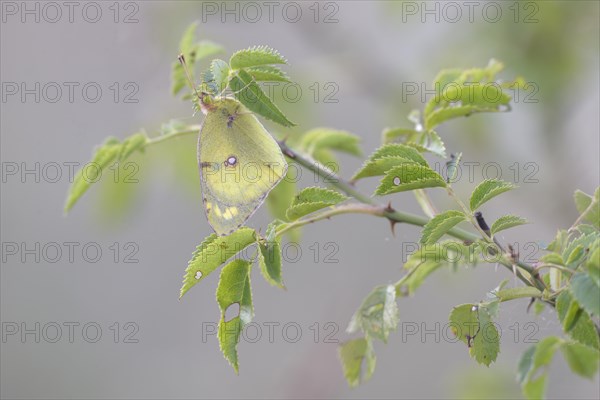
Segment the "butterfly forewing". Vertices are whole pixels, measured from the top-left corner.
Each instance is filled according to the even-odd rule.
[[[286,173],[287,165],[278,145],[254,115],[238,102],[232,99],[217,100],[205,116],[198,143],[198,158],[205,211],[210,224],[218,234],[227,234],[240,227],[255,211],[262,203],[269,192],[282,178]]]

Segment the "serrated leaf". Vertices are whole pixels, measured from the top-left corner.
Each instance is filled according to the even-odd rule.
[[[444,122],[453,119],[461,117],[467,117],[475,113],[490,112],[497,112],[502,111],[494,106],[472,105],[464,105],[438,109],[430,113],[425,121],[425,125],[426,129],[432,129]]]
[[[600,353],[597,349],[589,347],[579,343],[573,342],[574,343],[565,342],[560,349],[571,370],[581,376],[592,379],[598,370],[598,366],[600,359]]]
[[[256,232],[252,229],[247,227],[243,227],[226,236],[210,235],[198,246],[186,268],[183,283],[180,292],[180,298],[193,286],[203,279],[229,259],[236,255],[250,245],[256,242]]]
[[[542,256],[539,261],[545,263],[560,265],[564,265],[564,262],[562,258],[559,254],[555,253],[549,253]]]
[[[338,151],[357,156],[362,154],[359,144],[360,140],[358,136],[346,131],[327,128],[315,128],[305,133],[302,137],[299,145],[301,149],[313,157],[318,161],[324,164],[336,160],[329,155],[331,151]]]
[[[236,98],[250,110],[285,127],[289,127],[297,125],[288,120],[288,119],[263,91],[249,73],[244,70],[238,70],[236,75],[231,77],[230,82],[230,86],[234,93]]]
[[[486,179],[477,186],[473,192],[471,196],[470,203],[470,207],[472,211],[476,210],[482,205],[486,202],[495,197],[516,187],[513,184],[508,182],[495,179]]]
[[[549,336],[544,339],[524,352],[519,362],[518,375],[518,379],[522,386],[524,395],[529,399],[540,399],[545,397],[545,393],[547,377],[546,370],[553,358],[556,351],[560,346],[562,342],[560,338],[553,336]],[[537,372],[540,368],[544,368],[544,371],[536,377]]]
[[[404,264],[404,269],[412,271],[410,276],[405,280],[403,285],[407,290],[407,295],[412,295],[428,276],[444,265],[457,265],[458,263],[471,264],[475,263],[473,247],[477,245],[466,246],[462,243],[454,241],[445,241],[429,245],[424,245],[410,255]]]
[[[402,142],[403,143],[414,141],[423,133],[414,129],[404,128],[386,128],[382,133],[382,143],[385,144]]]
[[[407,163],[413,163],[428,167],[427,162],[419,152],[413,147],[401,144],[387,144],[376,150],[367,160],[361,169],[356,172],[352,180],[357,180],[365,177],[369,177],[383,175],[392,168]]]
[[[457,177],[459,165],[462,157],[462,153],[450,154],[450,160],[446,162],[446,172],[447,170],[446,178],[447,183],[454,183]]]
[[[221,312],[221,316],[218,329],[218,339],[221,350],[225,358],[232,366],[237,374],[239,370],[237,350],[237,345],[242,331],[245,325],[251,322],[254,313],[253,308],[250,281],[250,271],[252,262],[240,259],[236,259],[224,266],[221,272],[217,289],[216,296]],[[233,307],[234,303],[238,305],[238,315],[226,321],[226,313],[229,307]]]
[[[347,197],[336,191],[318,187],[311,187],[304,189],[296,195],[286,213],[288,219],[292,221],[321,209],[335,205],[347,199]]]
[[[495,361],[499,352],[500,342],[500,335],[496,327],[492,321],[488,310],[484,307],[480,306],[477,311],[478,319],[478,330],[472,342],[472,345],[470,349],[470,355],[479,363],[488,366]]]
[[[496,233],[510,228],[528,223],[528,221],[524,218],[512,215],[506,215],[499,218],[492,224],[491,231],[492,235]]]
[[[425,130],[422,134],[418,140],[415,144],[418,148],[432,153],[443,158],[446,158],[446,150],[445,145],[441,138],[435,131],[431,130]]]
[[[571,278],[569,290],[574,298],[589,314],[598,316],[600,313],[600,288],[594,280],[586,273],[577,273]]]
[[[437,215],[426,224],[423,229],[420,243],[424,245],[429,245],[438,241],[442,236],[459,223],[466,220],[466,216],[462,212],[454,210],[451,210]]]
[[[398,309],[395,296],[397,291],[393,285],[377,286],[367,297],[363,302],[352,318],[347,330],[350,334],[360,329],[367,335],[371,337],[375,337],[386,343],[389,335],[390,331],[395,330],[399,321],[398,314]]]
[[[229,65],[225,61],[218,59],[211,61],[210,70],[214,84],[216,88],[216,93],[220,93],[224,91],[227,87],[229,83],[229,71],[230,73]]]
[[[454,307],[449,317],[450,327],[455,336],[470,347],[472,345],[472,341],[479,329],[478,305],[474,304],[463,304],[458,306]]]
[[[497,112],[508,108],[511,96],[504,91],[506,87],[493,81],[495,76],[503,67],[501,63],[492,60],[486,68],[473,68],[465,70],[452,69],[442,71],[434,80],[435,96],[429,100],[424,109],[425,130],[432,129],[441,123],[450,119],[469,115],[479,112]]]
[[[118,162],[125,161],[134,151],[143,151],[148,139],[145,133],[136,133],[127,138],[122,142],[115,138],[108,138],[103,145],[97,148],[91,161],[85,164],[75,175],[67,193],[67,197],[64,208],[66,214],[91,186],[94,183],[98,182],[101,178],[106,169]]]
[[[222,52],[223,48],[219,45],[213,42],[206,40],[195,42],[195,32],[197,27],[197,23],[193,23],[187,28],[182,37],[180,44],[180,53],[184,55],[189,71],[194,72],[197,61]],[[177,95],[188,83],[185,71],[178,60],[172,62],[172,84],[171,89],[172,95]]]
[[[266,281],[270,284],[281,288],[285,288],[283,283],[281,267],[282,267],[282,260],[280,243],[278,239],[270,241],[265,240],[259,242],[259,264],[261,272]]]
[[[591,224],[598,229],[600,229],[600,188],[596,189],[594,197],[591,196],[579,190],[574,193],[574,198],[576,206],[578,211],[582,215],[582,220],[589,222]]]
[[[584,249],[591,249],[596,244],[600,243],[600,234],[597,230],[590,233],[578,235],[575,239],[573,235],[566,235],[565,240],[564,248],[562,252],[562,258],[567,261],[565,265],[572,269],[578,268],[582,261],[586,260],[581,254],[589,251]]]
[[[247,68],[246,71],[253,77],[255,81],[274,82],[291,82],[287,74],[277,67],[265,65],[265,66]]]
[[[275,64],[286,64],[287,62],[276,50],[266,46],[255,46],[247,49],[236,51],[231,57],[229,63],[232,69],[241,69],[251,67]]]
[[[563,291],[556,300],[556,308],[559,320],[565,332],[573,339],[585,345],[598,349],[600,349],[600,340],[594,324],[587,312],[579,307],[577,301],[572,298],[571,294],[567,291]]]
[[[376,359],[372,347],[371,341],[367,338],[359,338],[341,344],[338,348],[338,353],[343,369],[344,375],[348,383],[352,387],[358,386],[358,384],[367,380],[372,376],[375,367]]]
[[[377,188],[375,194],[379,195],[383,195],[400,192],[433,187],[446,187],[446,183],[442,177],[436,172],[427,167],[415,164],[404,164],[388,171]]]

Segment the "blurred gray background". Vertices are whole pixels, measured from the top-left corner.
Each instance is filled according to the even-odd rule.
[[[291,63],[286,69],[303,90],[298,103],[276,101],[300,126],[288,131],[266,124],[279,135],[298,134],[321,125],[359,134],[366,155],[377,148],[383,127],[411,126],[405,115],[423,105],[420,95],[406,95],[406,83],[428,84],[441,68],[485,66],[491,57],[501,60],[508,66],[500,76],[507,81],[520,74],[540,90],[521,93],[510,114],[478,115],[445,124],[438,129],[450,152],[462,151],[464,161],[477,162],[472,182],[464,177],[456,186],[464,197],[483,176],[486,161],[499,164],[504,179],[517,183],[521,188],[489,203],[484,210],[490,220],[511,212],[526,217],[534,223],[506,232],[502,240],[519,243],[520,252],[534,260],[560,227],[569,227],[577,216],[571,195],[576,188],[592,193],[599,182],[599,3],[591,1],[498,2],[490,7],[478,1],[471,16],[465,2],[456,2],[460,16],[443,2],[357,1],[274,3],[272,23],[264,1],[251,6],[187,1],[75,2],[71,23],[67,6],[2,1],[1,36],[2,265],[1,270],[1,397],[8,398],[520,398],[520,391],[514,377],[518,356],[536,339],[561,331],[552,314],[526,314],[527,301],[512,302],[501,307],[502,347],[497,362],[488,368],[477,366],[463,344],[453,343],[442,328],[453,305],[479,301],[505,277],[518,284],[505,269],[483,264],[470,271],[439,271],[412,297],[399,300],[401,324],[386,346],[376,342],[377,366],[373,379],[355,389],[347,388],[337,356],[337,343],[352,337],[343,332],[354,311],[374,286],[394,282],[402,275],[403,244],[418,241],[418,228],[398,225],[393,237],[386,221],[359,215],[342,217],[305,228],[297,256],[292,246],[283,270],[287,292],[268,286],[255,268],[252,281],[256,318],[262,337],[251,330],[239,346],[240,373],[237,377],[220,353],[216,337],[202,333],[220,318],[214,296],[219,273],[213,274],[178,301],[182,275],[193,249],[211,231],[203,215],[195,157],[195,137],[185,138],[133,158],[139,183],[112,185],[114,170],[90,190],[66,217],[62,210],[69,183],[69,165],[83,165],[107,135],[122,138],[143,128],[155,135],[161,123],[173,118],[199,123],[189,104],[170,96],[170,73],[182,32],[194,20],[200,21],[199,34],[226,47],[226,54],[251,45],[267,44],[281,51]],[[557,398],[599,398],[598,377],[593,382],[572,375],[559,355],[550,369],[549,394]],[[396,208],[420,212],[412,196],[408,193],[390,197]],[[341,156],[342,175],[348,177],[361,165],[359,159]],[[264,207],[249,223],[264,229],[270,218]],[[325,84],[336,84],[335,103],[324,102]],[[439,208],[452,206],[444,194],[431,191]],[[371,194],[376,182],[365,180],[358,187]],[[65,82],[75,82],[72,102]],[[312,176],[305,175],[301,185],[315,185]],[[93,103],[94,87],[102,88],[102,95]],[[62,87],[62,97],[54,102],[57,86]],[[238,15],[224,13],[225,8],[238,10]],[[269,324],[277,324],[269,341]],[[21,88],[35,89],[22,97]],[[321,88],[317,99],[312,84]],[[424,336],[423,328],[436,332]]]

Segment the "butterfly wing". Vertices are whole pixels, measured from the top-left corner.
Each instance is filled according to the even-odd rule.
[[[262,203],[267,195],[285,175],[287,167],[284,157],[277,143],[253,114],[237,101],[232,99],[216,100],[207,114],[202,126],[198,143],[198,158],[205,211],[208,221],[218,235],[222,235],[231,233],[245,223]]]

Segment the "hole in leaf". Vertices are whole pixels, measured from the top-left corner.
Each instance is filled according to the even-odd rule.
[[[397,186],[401,184],[401,180],[400,177],[396,176],[393,180],[393,184]]]
[[[197,271],[195,275],[195,279],[199,280],[203,275],[201,271]]]
[[[225,322],[228,322],[235,318],[239,316],[240,312],[240,307],[239,303],[235,302],[237,303],[233,303],[226,308],[224,318]]]

